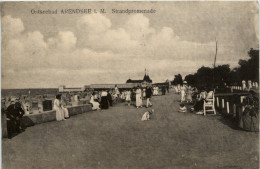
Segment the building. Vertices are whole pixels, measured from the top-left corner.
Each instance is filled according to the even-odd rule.
[[[59,92],[81,92],[85,90],[84,87],[75,87],[71,88],[73,87],[69,88],[65,88],[67,87],[64,85],[60,85],[58,89],[59,89]]]
[[[146,72],[146,68],[145,70],[145,74],[143,78],[143,80],[133,80],[129,78],[126,82],[127,83],[132,83],[140,85],[141,87],[145,87],[145,86],[153,84],[152,83],[152,81],[149,76]]]
[[[90,91],[91,89],[94,90],[103,90],[114,89],[115,87],[115,85],[117,85],[118,88],[122,90],[131,89],[138,86],[138,84],[134,83],[126,83],[126,84],[91,84],[89,87]]]

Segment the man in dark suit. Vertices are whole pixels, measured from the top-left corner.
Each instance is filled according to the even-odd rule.
[[[6,111],[7,123],[8,138],[11,138],[14,132],[15,133],[20,133],[22,129],[21,126],[21,119],[24,114],[24,110],[21,108],[21,104],[19,102],[15,102],[15,99],[14,99],[12,100],[11,101],[11,105],[9,105]]]
[[[149,108],[147,107],[152,106],[151,99],[152,94],[153,92],[151,87],[147,86],[146,89],[146,107]]]

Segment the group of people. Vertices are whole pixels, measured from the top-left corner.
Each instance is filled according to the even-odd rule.
[[[188,83],[184,81],[183,85],[178,85],[174,86],[175,92],[178,94],[180,94],[180,99],[181,103],[187,102],[188,103],[192,103],[193,101],[192,95],[195,93],[197,93],[197,88],[193,87],[193,88],[189,85],[186,84]]]
[[[203,107],[205,102],[212,102],[213,96],[214,98],[214,93],[213,89],[209,88],[207,89],[203,88],[199,91],[198,92],[197,88],[191,88],[193,87],[182,85],[184,86],[180,86],[181,103],[180,105],[179,112],[186,112],[187,110],[187,109],[184,103],[186,100],[186,103],[191,103],[192,105],[192,106],[190,110],[193,112],[195,111],[197,115],[203,114]]]
[[[143,89],[139,86],[136,87],[136,88],[120,91],[117,86],[112,90],[103,90],[100,92],[94,91],[92,94],[90,98],[90,102],[92,105],[92,110],[108,109],[110,105],[111,107],[114,103],[121,102],[126,102],[124,103],[129,106],[134,104],[137,108],[141,108],[143,106],[143,102],[144,98],[146,101],[146,107],[148,107],[152,106],[151,99],[153,92],[152,88],[148,86]]]
[[[5,114],[6,114],[7,130],[7,132],[8,138],[12,138],[14,134],[17,134],[23,131],[24,129],[21,124],[21,120],[22,118],[25,113],[19,100],[19,98],[12,98],[8,104],[4,104],[6,103],[5,100],[2,100],[1,105],[1,109],[2,115]],[[3,116],[2,117],[3,119]]]

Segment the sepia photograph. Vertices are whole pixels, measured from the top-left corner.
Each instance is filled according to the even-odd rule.
[[[1,27],[1,169],[193,169],[259,169],[259,1],[102,1],[35,1],[27,2],[8,1],[0,3]]]

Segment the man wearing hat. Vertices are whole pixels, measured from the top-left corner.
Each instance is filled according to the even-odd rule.
[[[13,133],[20,133],[21,131],[21,126],[20,121],[23,115],[24,115],[24,111],[21,107],[21,105],[18,101],[17,103],[15,98],[12,98],[11,100],[11,104],[8,106],[6,114],[7,118],[7,124],[8,138],[11,138]]]

